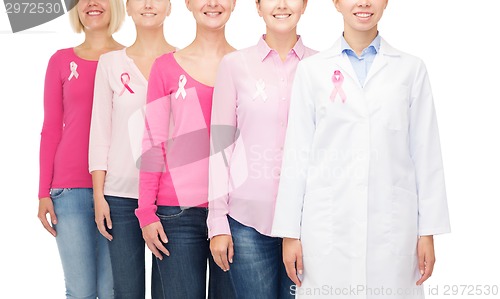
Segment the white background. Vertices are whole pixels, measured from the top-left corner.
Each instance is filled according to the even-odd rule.
[[[428,281],[426,289],[438,287],[440,296],[426,296],[437,298],[450,298],[443,295],[448,285],[500,285],[499,257],[500,199],[498,188],[500,184],[500,146],[499,142],[500,122],[500,95],[499,24],[500,0],[392,0],[378,29],[384,38],[397,48],[423,58],[428,68],[433,88],[440,129],[453,233],[435,237],[437,262],[434,274]],[[1,191],[1,222],[0,287],[0,298],[64,298],[64,281],[55,241],[42,227],[37,217],[38,165],[39,140],[43,117],[43,81],[48,59],[58,49],[74,46],[81,43],[83,36],[72,33],[66,15],[48,23],[21,33],[12,34],[4,6],[0,10],[0,89]],[[306,45],[322,51],[332,45],[342,32],[342,19],[330,0],[311,0],[299,26],[299,31]],[[241,48],[255,44],[265,28],[256,12],[253,0],[237,0],[237,6],[227,26],[227,38],[234,47]],[[165,25],[167,41],[178,47],[185,47],[194,38],[194,22],[182,0],[172,0],[173,10]],[[129,18],[115,38],[125,45],[130,45],[136,36],[132,22]],[[468,295],[451,298],[493,297]]]

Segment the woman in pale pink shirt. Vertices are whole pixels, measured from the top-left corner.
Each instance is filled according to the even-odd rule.
[[[280,1],[261,0],[256,3],[259,14],[266,22],[266,33],[255,46],[229,54],[221,62],[215,86],[212,113],[212,154],[210,158],[210,170],[209,181],[210,199],[208,224],[212,255],[220,268],[230,273],[238,298],[292,298],[291,289],[293,283],[288,277],[282,262],[282,240],[271,236],[272,225],[280,175],[281,159],[285,136],[292,83],[296,68],[300,60],[316,52],[305,47],[296,32],[296,26],[306,7],[307,0]]]
[[[165,18],[170,14],[171,4],[169,0],[149,1],[127,0],[126,5],[127,13],[133,20],[137,31],[136,40],[132,46],[102,55],[99,60],[96,76],[90,135],[89,158],[89,170],[92,174],[96,222],[101,234],[110,241],[109,246],[114,282],[114,290],[116,298],[145,298],[145,245],[139,223],[134,213],[138,206],[139,188],[139,169],[136,162],[140,155],[142,136],[144,129],[144,109],[150,71],[154,60],[161,55],[176,50],[165,40],[163,26]],[[151,284],[152,298],[163,298],[162,294],[156,293],[161,287],[156,266],[153,262]]]
[[[235,0],[208,1],[204,0],[191,0],[185,2],[196,21],[196,36],[194,41],[187,47],[177,52],[164,55],[158,58],[153,65],[149,80],[146,111],[146,131],[143,139],[140,175],[138,207],[136,211],[146,244],[156,257],[155,264],[159,270],[164,292],[164,298],[206,298],[206,286],[207,260],[210,267],[210,274],[208,292],[209,298],[233,299],[232,287],[228,275],[216,266],[210,255],[206,224],[208,200],[208,176],[209,132],[213,88],[216,72],[219,62],[225,54],[234,51],[225,39],[225,24],[228,20],[235,5]]]
[[[94,220],[94,208],[91,177],[88,171],[88,146],[95,73],[99,56],[104,53],[124,47],[113,39],[112,34],[118,30],[124,18],[124,8],[121,0],[90,0],[79,2],[70,12],[71,23],[76,32],[84,31],[85,41],[77,47],[59,50],[51,58],[48,65],[45,79],[44,100],[44,121],[41,136],[40,155],[39,218],[44,226],[56,239],[64,272],[67,298],[113,298],[113,285],[107,241],[99,233]],[[50,223],[46,217],[50,214]]]

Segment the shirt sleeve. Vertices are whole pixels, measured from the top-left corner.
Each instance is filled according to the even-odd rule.
[[[62,137],[63,125],[63,85],[60,72],[60,63],[58,60],[58,54],[56,53],[50,59],[47,67],[44,86],[44,118],[41,135],[39,163],[40,169],[39,187],[38,198],[49,197],[53,177],[54,167],[54,162],[57,149]]]
[[[209,238],[224,234],[229,235],[231,234],[227,217],[229,210],[228,203],[230,187],[230,180],[229,167],[234,147],[235,137],[237,133],[236,112],[236,108],[237,92],[235,87],[231,70],[231,63],[226,57],[220,62],[214,88],[211,121],[211,152],[209,160],[209,210],[207,222],[209,231]]]
[[[410,154],[415,166],[416,172],[418,199],[418,214],[419,235],[432,235],[450,232],[449,216],[445,186],[443,164],[442,160],[439,135],[436,115],[430,83],[427,71],[423,62],[420,62],[412,87],[410,103],[410,125],[409,129],[410,141]]]
[[[305,191],[310,152],[316,127],[315,120],[315,106],[306,67],[301,61],[298,65],[292,89],[289,117],[284,150],[284,154],[280,181],[272,230],[271,235],[279,237],[295,238],[300,239],[303,202]]]
[[[108,162],[107,159],[111,141],[112,111],[113,91],[110,86],[108,74],[106,68],[106,63],[101,56],[99,60],[96,73],[92,113],[90,132],[89,149],[89,172],[96,170],[102,170],[106,171]]]
[[[140,224],[141,228],[159,220],[156,214],[157,209],[156,202],[162,175],[167,169],[165,146],[168,140],[170,109],[170,99],[166,92],[162,69],[168,67],[161,64],[161,60],[157,59],[153,65],[151,71],[148,84],[145,124],[145,130],[142,142],[142,154],[140,163],[139,186],[139,194],[138,207],[135,212]]]

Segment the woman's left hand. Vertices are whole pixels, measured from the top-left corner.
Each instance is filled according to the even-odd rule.
[[[421,236],[418,241],[417,248],[418,259],[419,265],[419,269],[422,276],[415,284],[420,285],[428,279],[432,274],[434,268],[435,260],[434,246],[433,239],[433,235],[429,236]]]

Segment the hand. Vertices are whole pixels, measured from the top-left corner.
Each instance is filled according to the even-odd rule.
[[[418,259],[419,265],[419,269],[422,276],[416,283],[416,285],[420,285],[428,279],[432,274],[435,262],[435,256],[434,249],[433,236],[421,236],[418,241],[417,248]]]
[[[39,202],[38,217],[42,224],[45,229],[51,234],[52,234],[55,238],[57,234],[55,230],[52,225],[58,224],[57,223],[57,218],[54,209],[53,203],[50,197],[46,197],[39,199]],[[50,218],[50,224],[47,218],[47,214],[49,214]]]
[[[162,225],[160,221],[156,221],[142,228],[143,239],[145,240],[147,246],[156,257],[161,260],[163,259],[163,255],[160,253],[164,253],[167,256],[171,255],[163,244],[168,243],[168,239]]]
[[[233,262],[234,252],[234,248],[232,239],[231,235],[219,235],[212,238],[210,242],[210,249],[215,262],[223,271],[227,271],[230,269],[229,264]]]
[[[288,277],[299,287],[301,286],[301,282],[297,275],[297,274],[301,275],[303,274],[303,270],[302,247],[300,239],[284,238],[283,241],[283,262],[285,266]]]
[[[95,217],[95,221],[97,225],[99,231],[104,237],[110,241],[112,241],[113,237],[106,229],[105,224],[107,224],[107,229],[112,229],[112,221],[110,215],[110,210],[109,205],[105,199],[103,195],[98,196],[94,195]]]

